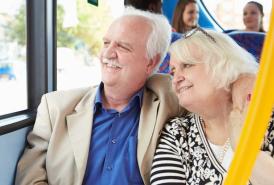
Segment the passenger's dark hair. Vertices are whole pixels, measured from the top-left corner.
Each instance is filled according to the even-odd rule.
[[[262,17],[264,17],[263,5],[255,1],[250,1],[246,4],[253,4],[258,7],[259,11],[260,12]],[[261,21],[260,25],[259,32],[265,32],[264,28],[263,27],[263,21]]]
[[[195,0],[179,0],[176,6],[173,16],[172,27],[178,32],[183,33],[187,31],[185,28],[185,25],[182,19],[182,15],[185,10],[185,7],[190,3],[195,3],[196,5],[197,1]]]
[[[146,11],[151,11],[150,8],[150,4],[155,4],[155,5],[159,3],[160,2],[162,1],[160,0],[125,0],[124,3],[125,6],[133,6],[134,8]],[[154,13],[159,13],[157,12],[156,12]]]

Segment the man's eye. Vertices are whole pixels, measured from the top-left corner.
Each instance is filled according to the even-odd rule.
[[[103,41],[105,42],[103,43],[105,47],[109,45],[111,43],[107,41]]]
[[[118,45],[118,47],[126,51],[130,51],[131,50],[127,47],[122,45]]]

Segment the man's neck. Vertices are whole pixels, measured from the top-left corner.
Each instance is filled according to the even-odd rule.
[[[102,91],[103,104],[105,108],[110,109],[114,109],[120,112],[121,111],[127,106],[130,100],[134,94],[138,91],[130,93],[125,93],[127,92],[121,90],[116,91],[112,89],[104,88]]]

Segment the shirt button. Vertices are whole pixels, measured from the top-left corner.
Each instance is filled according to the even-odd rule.
[[[112,139],[111,143],[112,141],[112,144],[116,144],[116,139]]]
[[[107,170],[110,171],[112,170],[112,166],[107,166]]]

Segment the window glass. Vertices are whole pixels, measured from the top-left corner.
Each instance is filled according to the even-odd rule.
[[[99,59],[98,58],[99,52],[102,46],[102,38],[112,20],[122,12],[123,7],[123,0],[100,0],[98,7],[87,3],[87,1],[79,0],[58,0],[57,11],[57,89],[67,89],[86,86],[94,85],[99,83],[101,79]]]
[[[25,0],[10,0],[6,1],[0,1],[0,103],[0,115],[6,114],[27,109],[27,94],[26,71],[26,4]]]
[[[226,30],[231,29],[240,29],[238,30],[244,29],[243,18],[243,9],[246,3],[252,0],[203,0],[204,4],[211,14],[220,25],[220,26]],[[270,14],[272,5],[272,1],[270,0],[255,0],[263,5],[264,13],[263,21],[264,29],[268,30],[270,18]]]

